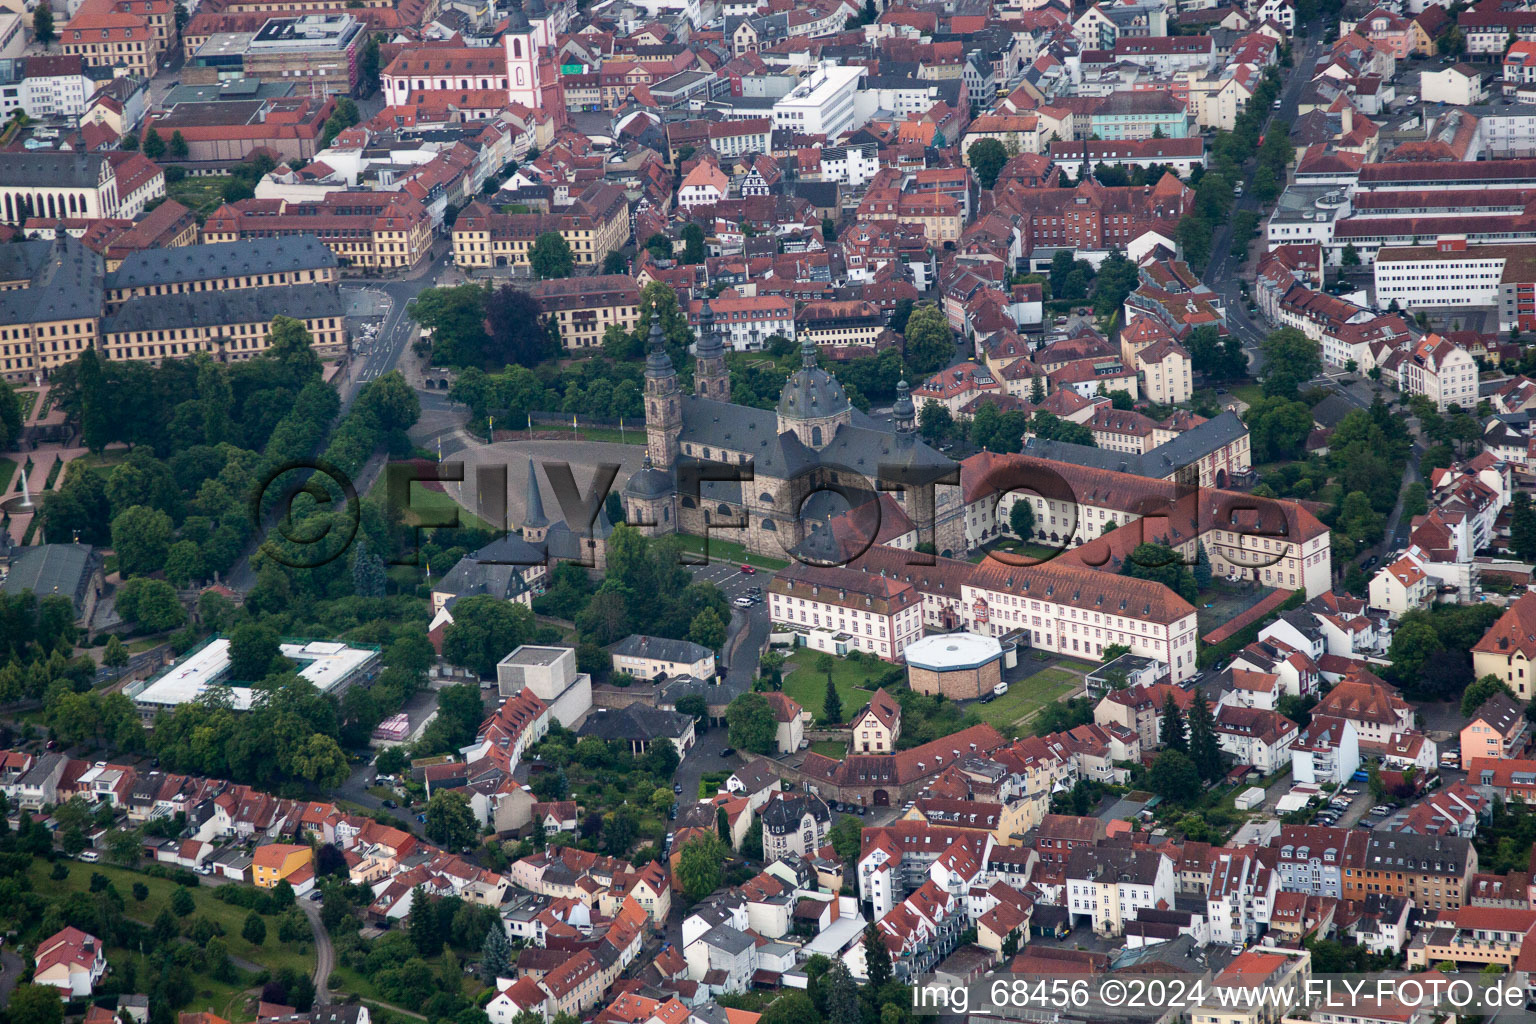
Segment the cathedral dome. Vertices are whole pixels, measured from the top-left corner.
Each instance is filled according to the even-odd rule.
[[[778,413],[781,418],[793,420],[819,419],[847,413],[851,406],[846,393],[835,377],[816,366],[816,347],[814,342],[808,341],[802,344],[802,368],[794,372],[785,383],[778,405]]]
[[[643,468],[629,477],[622,491],[628,497],[642,499],[654,499],[669,496],[673,490],[673,482],[670,474],[655,468],[648,453],[644,460]]]

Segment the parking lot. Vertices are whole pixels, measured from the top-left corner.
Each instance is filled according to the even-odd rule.
[[[713,561],[708,565],[689,566],[695,581],[704,580],[714,583],[733,603],[739,598],[762,595],[773,575],[771,571],[763,569],[755,569],[750,573],[741,572],[741,564]]]

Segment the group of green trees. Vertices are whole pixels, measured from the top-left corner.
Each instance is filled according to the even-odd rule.
[[[1138,543],[1121,567],[1121,574],[1133,578],[1149,580],[1160,583],[1192,604],[1196,601],[1199,589],[1210,584],[1211,578],[1210,563],[1202,542],[1198,544],[1197,563],[1191,567],[1181,554],[1162,541]],[[1203,574],[1203,580],[1196,574]]]
[[[730,615],[729,604],[723,592],[711,582],[690,580],[680,540],[672,536],[648,538],[632,527],[619,524],[608,539],[604,580],[596,588],[578,566],[562,566],[554,573],[547,591],[535,601],[534,611],[574,621],[582,643],[602,647],[635,633],[690,640],[716,650],[723,644]]]
[[[1402,688],[1414,700],[1441,700],[1457,698],[1474,682],[1470,650],[1499,617],[1501,609],[1493,604],[1461,605],[1438,604],[1429,609],[1415,609],[1404,615],[1394,631],[1387,664],[1381,671],[1387,680]]]
[[[558,354],[560,346],[558,332],[528,292],[507,284],[495,290],[490,285],[466,284],[426,289],[407,305],[407,314],[430,336],[431,358],[434,365],[495,371],[508,366],[533,366]]]
[[[545,767],[529,781],[535,795],[542,800],[573,800],[587,809],[572,845],[595,852],[624,857],[637,864],[659,859],[658,846],[666,815],[675,799],[671,781],[679,761],[674,745],[665,742],[652,744],[643,756],[633,756],[626,743],[617,743],[590,736],[579,739],[569,731],[556,726],[529,752]],[[535,830],[533,842],[541,846],[544,838]]]
[[[1226,770],[1215,733],[1214,715],[1202,691],[1196,690],[1186,716],[1170,694],[1160,715],[1160,732],[1164,745],[1148,771],[1148,783],[1154,792],[1173,803],[1187,804],[1198,801],[1203,796],[1205,785],[1221,780]]]

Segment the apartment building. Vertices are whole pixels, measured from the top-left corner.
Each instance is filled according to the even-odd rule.
[[[1524,593],[1508,605],[1501,616],[1472,648],[1474,672],[1477,678],[1492,674],[1506,683],[1521,702],[1528,702],[1533,694],[1532,660],[1536,657],[1536,610],[1536,594]]]
[[[889,661],[897,660],[905,646],[923,635],[922,605],[912,584],[854,572],[846,569],[818,567],[797,562],[775,576],[768,589],[770,621],[793,629],[805,637],[807,646],[839,655],[858,649]]]
[[[855,96],[860,80],[867,72],[867,68],[842,66],[829,61],[818,65],[792,90],[774,102],[772,109],[773,126],[777,129],[787,129],[810,135],[824,135],[830,140],[858,127],[855,115]]]
[[[731,292],[708,301],[714,315],[714,324],[726,343],[735,351],[762,351],[768,339],[776,335],[792,341],[796,339],[794,304],[788,297],[776,295],[740,296]],[[688,312],[689,324],[697,331],[704,300],[696,299],[689,302]]]
[[[528,254],[539,234],[557,232],[569,243],[577,267],[599,266],[609,252],[618,250],[630,239],[631,223],[628,203],[622,190],[600,183],[590,186],[564,212],[551,214],[502,214],[476,199],[462,210],[453,228],[454,264],[465,269],[528,265]]]
[[[1345,865],[1359,860],[1364,855],[1365,833],[1360,830],[1311,825],[1282,825],[1280,835],[1270,842],[1270,848],[1279,850],[1273,867],[1279,876],[1281,890],[1337,899],[1342,898]]]
[[[1495,694],[1474,712],[1469,722],[1460,730],[1460,750],[1463,764],[1470,766],[1474,758],[1505,759],[1520,757],[1524,752],[1528,736],[1528,721],[1524,714],[1524,709],[1506,694],[1501,692]]]
[[[151,79],[158,69],[159,58],[166,48],[168,33],[174,31],[174,20],[167,24],[165,18],[172,13],[169,0],[86,0],[57,34],[63,55],[81,57],[90,67],[123,68],[126,73]]]
[[[428,213],[418,200],[403,192],[346,192],[333,192],[314,202],[293,202],[283,199],[249,199],[222,206],[206,220],[202,234],[206,242],[230,242],[242,239],[313,235],[334,253],[340,265],[372,271],[402,271],[416,266],[431,253],[431,225]]]
[[[796,316],[795,330],[798,340],[814,342],[818,348],[874,347],[888,323],[879,306],[866,300],[826,300],[807,303]]]
[[[1373,832],[1368,839],[1362,860],[1345,866],[1342,898],[1362,900],[1371,894],[1382,894],[1410,899],[1424,911],[1457,910],[1463,905],[1471,876],[1477,872],[1478,854],[1470,839],[1453,836],[1429,836],[1389,832]]]
[[[601,275],[593,277],[580,277],[534,281],[527,288],[546,317],[557,326],[562,347],[575,352],[600,348],[608,327],[616,326],[626,333],[635,329],[639,321],[640,290],[635,280],[627,275]]]
[[[1114,937],[1123,935],[1125,923],[1135,919],[1138,910],[1171,907],[1175,899],[1175,876],[1173,860],[1161,852],[1112,847],[1077,848],[1069,855],[1065,869],[1065,906],[1074,919],[1090,924],[1096,935]]]
[[[1398,367],[1399,387],[1405,394],[1425,396],[1435,403],[1439,411],[1446,412],[1453,404],[1463,409],[1475,409],[1478,399],[1478,368],[1470,353],[1438,334],[1430,334],[1423,337]]]

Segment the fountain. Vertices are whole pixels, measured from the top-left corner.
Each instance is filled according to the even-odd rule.
[[[21,483],[21,492],[19,496],[10,498],[0,503],[0,510],[10,514],[30,515],[37,511],[37,506],[31,499],[24,468],[23,469]]]

